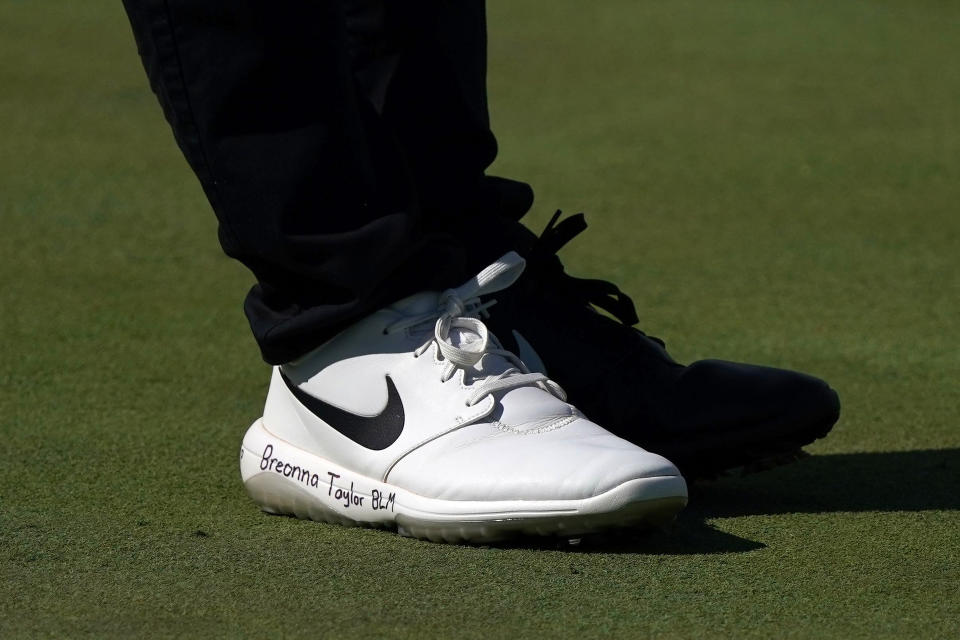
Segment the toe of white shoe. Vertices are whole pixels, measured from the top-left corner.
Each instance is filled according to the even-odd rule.
[[[472,425],[419,448],[401,459],[390,472],[389,481],[428,497],[450,500],[580,500],[596,496],[638,479],[665,477],[677,478],[675,494],[686,497],[685,486],[676,467],[665,458],[646,451],[609,433],[586,420],[577,420],[575,424],[548,432],[526,433],[498,429],[490,425]]]

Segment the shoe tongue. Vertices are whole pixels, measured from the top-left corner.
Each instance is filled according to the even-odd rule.
[[[398,301],[390,305],[390,309],[394,310],[402,315],[413,316],[429,313],[437,309],[439,298],[439,293],[433,292],[421,292]]]
[[[432,313],[438,308],[439,294],[431,292],[424,292],[405,298],[391,305],[391,309],[403,315],[412,316]],[[467,371],[470,376],[477,379],[502,373],[516,366],[501,356],[488,354],[475,365]],[[468,350],[478,349],[482,338],[475,332],[463,327],[451,327],[448,336],[450,343],[456,347]],[[436,323],[435,317],[409,328],[410,335],[419,339],[433,335]],[[494,340],[489,340],[488,347],[494,346]]]
[[[400,300],[390,305],[389,309],[401,316],[413,317],[431,314],[436,311],[439,299],[439,294],[434,292],[422,292]],[[437,317],[433,317],[408,328],[409,335],[416,338],[424,338],[433,332]]]

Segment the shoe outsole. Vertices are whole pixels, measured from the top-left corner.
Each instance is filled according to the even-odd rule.
[[[243,482],[253,501],[265,512],[348,526],[359,526],[394,530],[401,535],[438,542],[481,544],[495,543],[526,536],[572,538],[624,528],[644,529],[668,525],[687,502],[686,484],[682,476],[659,476],[629,480],[599,495],[574,500],[514,501],[466,501],[431,499],[353,472],[277,438],[258,420],[248,430],[241,448],[240,463]]]

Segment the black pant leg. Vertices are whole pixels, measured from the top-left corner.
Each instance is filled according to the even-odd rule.
[[[387,3],[367,1],[237,0],[124,0],[147,73],[179,145],[202,184],[220,222],[219,235],[224,251],[250,268],[258,280],[246,299],[245,310],[265,360],[277,364],[297,357],[359,317],[388,302],[418,290],[456,284],[465,259],[462,243],[426,220],[418,201],[418,183],[406,146],[422,141],[427,149],[436,145],[429,137],[468,137],[477,142],[444,161],[469,167],[478,182],[496,150],[484,116],[478,119],[466,109],[435,113],[434,128],[396,131],[405,127],[404,118],[383,117],[387,92],[400,63],[409,68],[409,51],[431,27],[421,24],[440,3],[420,3],[409,16],[386,11]],[[473,56],[472,69],[482,68],[483,48],[472,48],[430,80],[425,102],[458,91],[457,65]],[[469,1],[462,26],[476,31],[475,19],[482,19],[482,3]]]
[[[450,233],[465,247],[468,263],[466,275],[471,275],[511,248],[523,252],[533,242],[530,234],[518,221],[532,205],[533,192],[525,183],[483,175],[496,153],[496,142],[490,130],[486,83],[486,25],[484,0],[412,0],[388,4],[404,38],[403,51],[385,100],[383,116],[396,133],[411,172],[427,226]]]

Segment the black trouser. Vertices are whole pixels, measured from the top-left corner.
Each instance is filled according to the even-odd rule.
[[[485,88],[486,52],[483,0],[269,0],[124,0],[146,71],[184,155],[199,178],[219,221],[219,238],[225,252],[251,268],[258,282],[248,294],[244,308],[265,360],[277,364],[296,358],[373,309],[417,291],[457,285],[472,269],[509,248],[508,237],[533,200],[526,184],[483,176],[497,151],[489,125]]]

